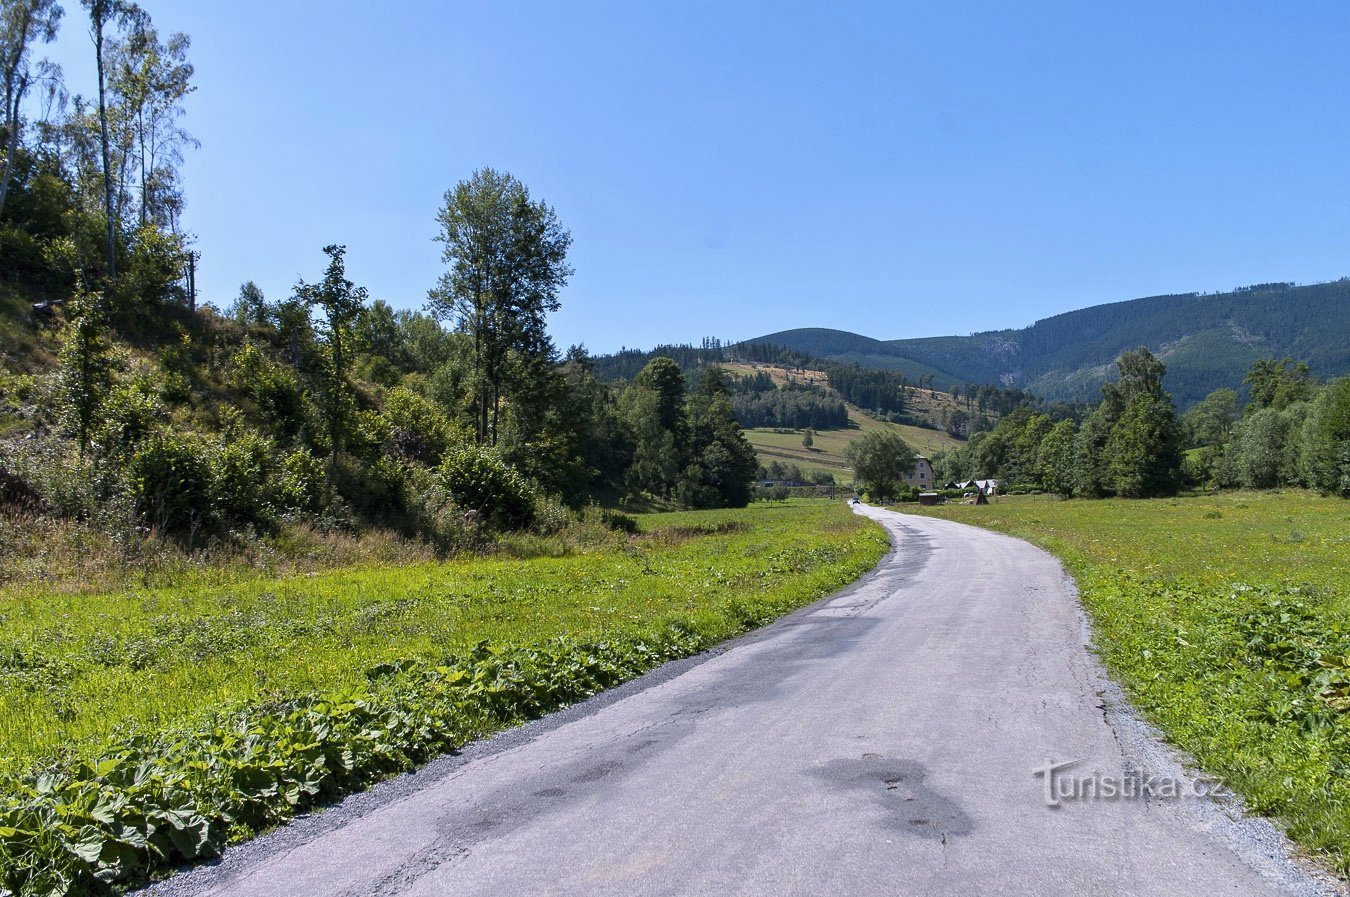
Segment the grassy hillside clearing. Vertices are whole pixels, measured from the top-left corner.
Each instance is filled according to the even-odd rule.
[[[744,432],[764,465],[774,460],[797,464],[807,474],[814,470],[825,470],[835,475],[836,479],[846,483],[852,477],[851,469],[844,457],[844,449],[854,440],[872,429],[888,429],[900,434],[903,439],[920,454],[929,455],[937,451],[964,444],[942,431],[878,421],[849,405],[849,418],[852,425],[849,429],[824,430],[814,431],[812,448],[803,447],[801,433],[779,433],[769,429],[751,429]]]
[[[1350,871],[1350,587],[1350,503],[1301,491],[1138,501],[1056,501],[1035,497],[1002,499],[988,506],[924,508],[924,513],[1004,531],[1041,545],[1061,558],[1075,578],[1095,625],[1095,643],[1109,671],[1121,682],[1139,709],[1202,765],[1243,795],[1251,809],[1280,819],[1294,839],[1344,874]]]
[[[781,386],[794,383],[803,384],[824,388],[829,388],[828,375],[823,371],[808,369],[790,369],[772,365],[749,363],[727,363],[720,366],[732,376],[746,376],[758,373],[766,373],[775,384]]]
[[[678,656],[694,653],[844,586],[873,566],[888,546],[882,530],[838,502],[796,501],[735,510],[641,515],[634,535],[599,530],[591,547],[578,555],[511,560],[474,559],[392,568],[361,567],[278,580],[257,577],[177,588],[136,588],[90,594],[50,594],[16,587],[3,594],[0,681],[0,892],[59,894],[100,891],[102,882],[137,882],[155,868],[215,854],[226,843],[506,725],[552,710]]]

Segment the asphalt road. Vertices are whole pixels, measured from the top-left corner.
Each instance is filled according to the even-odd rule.
[[[1141,895],[1316,894],[1335,888],[1287,859],[1283,840],[1265,822],[1237,819],[1231,803],[1195,796],[1195,781],[1130,713],[1084,646],[1087,634],[1071,584],[1055,559],[1023,542],[958,524],[861,508],[889,529],[896,548],[872,574],[848,590],[701,658],[680,662],[558,715],[481,744],[228,853],[224,861],[153,887],[155,895],[585,895],[887,895]],[[1051,795],[1075,793],[1049,807],[1043,766],[1080,760],[1058,772]]]

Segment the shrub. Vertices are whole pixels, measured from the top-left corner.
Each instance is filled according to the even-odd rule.
[[[273,362],[252,344],[247,344],[232,357],[231,384],[252,401],[275,435],[289,444],[297,439],[307,420],[307,409],[298,379],[293,370]]]
[[[285,512],[319,514],[324,502],[326,479],[324,462],[306,449],[299,449],[289,453],[282,458],[275,472],[274,487],[278,507]]]
[[[533,517],[533,528],[544,535],[552,535],[564,529],[573,521],[573,516],[570,510],[555,496],[538,496],[534,502]]]
[[[144,388],[140,383],[122,383],[113,388],[103,406],[101,413],[102,420],[97,437],[100,447],[105,454],[115,457],[119,457],[132,450],[153,432],[166,415],[165,410],[159,399]]]
[[[211,487],[214,509],[224,521],[235,524],[259,524],[269,522],[274,514],[273,491],[269,486],[273,480],[272,461],[276,447],[271,440],[249,429],[236,426],[229,429],[215,459],[213,480]]]
[[[386,393],[382,415],[389,427],[384,451],[397,458],[433,465],[437,464],[452,441],[454,430],[448,418],[434,403],[407,388],[397,387]]]
[[[496,525],[505,528],[521,528],[530,524],[534,512],[532,488],[526,479],[492,450],[481,446],[461,445],[446,452],[439,469],[441,483],[457,504],[466,509],[474,509]]]
[[[183,332],[181,342],[162,348],[158,355],[158,362],[161,372],[159,395],[164,401],[172,403],[182,403],[187,401],[191,395],[192,383],[191,377],[192,365],[190,336]]]
[[[617,511],[595,505],[589,505],[583,513],[582,520],[587,523],[598,523],[610,529],[630,535],[638,533],[638,524],[635,518]]]
[[[141,445],[129,459],[126,475],[136,512],[147,525],[166,532],[191,536],[213,522],[214,498],[210,451],[199,439],[162,432]]]

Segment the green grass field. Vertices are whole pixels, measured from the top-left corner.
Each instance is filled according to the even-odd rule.
[[[841,484],[851,481],[852,471],[844,457],[844,449],[862,434],[874,429],[888,429],[898,433],[918,453],[929,456],[938,451],[960,445],[960,441],[941,431],[877,421],[850,407],[849,412],[851,428],[814,431],[812,448],[803,447],[801,433],[777,433],[770,429],[752,429],[746,431],[746,436],[754,447],[762,465],[777,461],[796,464],[808,475],[816,469],[832,473]]]
[[[1044,547],[1062,559],[1075,578],[1094,623],[1095,643],[1106,665],[1143,713],[1208,771],[1223,778],[1256,811],[1279,818],[1295,840],[1343,874],[1350,872],[1350,502],[1293,491],[1282,493],[1239,493],[1165,500],[1056,501],[1046,497],[1007,497],[987,506],[945,506],[921,512],[1010,533]]]
[[[603,530],[594,545],[571,556],[522,559],[468,559],[390,567],[364,566],[275,579],[258,575],[196,576],[175,587],[124,587],[100,592],[50,592],[22,582],[0,591],[0,772],[21,769],[56,750],[83,751],[125,729],[152,732],[181,725],[217,708],[354,686],[377,664],[409,659],[434,659],[465,650],[484,638],[505,646],[539,643],[560,636],[585,639],[637,630],[676,619],[715,620],[739,603],[797,606],[842,586],[873,566],[886,546],[879,528],[849,513],[842,503],[796,501],[729,511],[640,515],[640,535],[629,537]]]

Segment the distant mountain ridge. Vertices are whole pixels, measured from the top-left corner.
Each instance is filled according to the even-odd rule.
[[[1305,360],[1319,379],[1350,374],[1350,277],[1335,282],[1300,286],[1289,283],[1261,284],[1224,293],[1163,295],[1099,305],[1049,317],[1024,328],[942,337],[883,340],[839,330],[810,328],[781,331],[747,341],[774,344],[825,359],[903,371],[913,380],[930,376],[939,390],[965,383],[1017,386],[1050,400],[1095,400],[1101,384],[1113,374],[1113,362],[1122,352],[1145,345],[1168,364],[1166,384],[1180,407],[1189,406],[1217,387],[1237,387],[1254,360],[1270,357]]]

